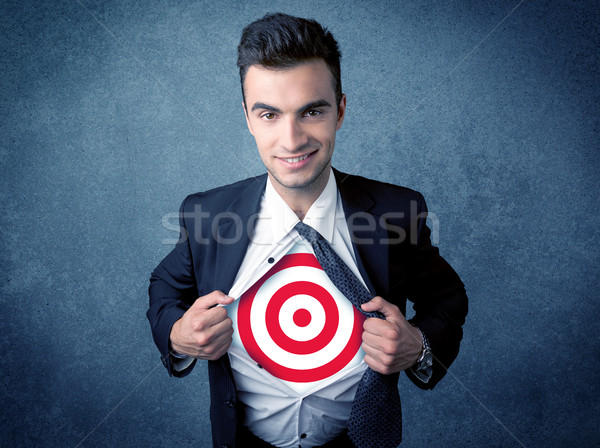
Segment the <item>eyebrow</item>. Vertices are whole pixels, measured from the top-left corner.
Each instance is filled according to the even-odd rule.
[[[327,101],[323,99],[320,99],[315,101],[308,103],[297,109],[297,112],[302,112],[311,109],[316,108],[331,107],[331,104]],[[266,110],[277,113],[283,112],[278,108],[261,102],[258,102],[253,105],[251,110],[252,112],[258,109]]]

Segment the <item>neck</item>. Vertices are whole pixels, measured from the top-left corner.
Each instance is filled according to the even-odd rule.
[[[301,221],[303,219],[312,205],[324,190],[329,179],[329,171],[327,171],[327,176],[321,176],[308,186],[297,188],[289,188],[281,184],[269,174],[270,179],[273,186],[276,191],[284,201],[294,212]]]

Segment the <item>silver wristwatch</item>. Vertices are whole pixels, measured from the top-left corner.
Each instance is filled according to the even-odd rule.
[[[428,340],[424,333],[419,329],[421,336],[422,340],[423,350],[415,365],[412,369],[413,372],[422,382],[427,383],[431,377],[432,373],[433,357],[431,352],[431,348]]]

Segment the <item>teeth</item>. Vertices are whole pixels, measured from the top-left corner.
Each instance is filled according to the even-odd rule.
[[[289,163],[296,163],[301,161],[307,158],[308,156],[308,154],[303,156],[294,158],[284,158],[283,160]]]

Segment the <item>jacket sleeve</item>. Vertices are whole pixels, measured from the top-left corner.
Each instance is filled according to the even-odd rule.
[[[171,376],[183,377],[190,373],[195,364],[196,360],[184,370],[178,371],[173,368],[172,360],[170,354],[170,334],[173,324],[181,318],[197,297],[197,290],[192,257],[191,258],[189,235],[186,227],[185,212],[186,199],[182,203],[179,214],[180,234],[179,239],[175,247],[161,262],[151,274],[149,289],[149,308],[146,314],[149,321],[155,343],[160,351],[162,362]]]
[[[460,342],[463,335],[462,329],[468,310],[468,301],[463,283],[455,271],[439,254],[439,250],[430,243],[431,232],[426,224],[427,208],[423,196],[418,192],[417,215],[412,219],[416,224],[416,239],[410,242],[411,252],[411,261],[408,267],[408,299],[414,303],[415,316],[409,321],[421,330],[429,340],[434,361],[432,376],[427,383],[421,381],[408,369],[406,373],[413,383],[423,389],[432,389],[446,373],[448,368],[458,355]]]

